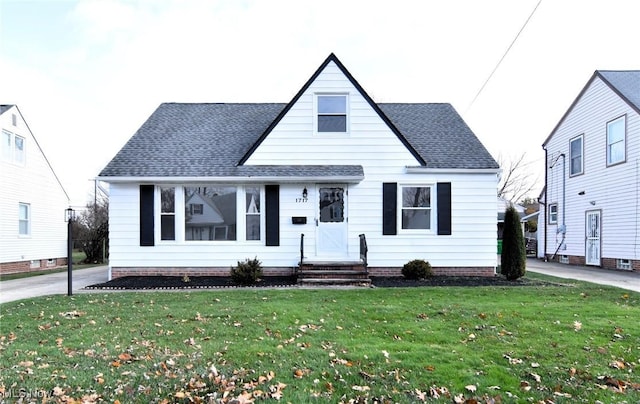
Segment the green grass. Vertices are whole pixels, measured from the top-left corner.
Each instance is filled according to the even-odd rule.
[[[158,293],[108,293],[38,298],[0,305],[0,383],[6,397],[23,392],[59,403],[66,399],[128,403],[173,402],[229,402],[232,396],[293,403],[452,402],[456,396],[483,402],[515,402],[594,403],[635,403],[640,401],[640,294],[619,289],[529,274],[559,283],[542,287],[411,288],[385,289],[256,289]]]

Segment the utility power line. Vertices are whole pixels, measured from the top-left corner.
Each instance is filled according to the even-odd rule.
[[[502,62],[506,57],[521,34],[526,27],[538,8],[542,1],[543,0],[539,0],[538,2],[522,26],[509,46],[481,87],[465,111],[464,116],[468,112],[482,92],[499,67]]]

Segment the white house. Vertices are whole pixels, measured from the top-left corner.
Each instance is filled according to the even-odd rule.
[[[379,104],[374,101],[332,53],[287,104],[162,103],[98,176],[110,184],[110,267],[112,277],[143,274],[185,275],[228,275],[230,267],[247,258],[259,258],[267,275],[293,274],[301,260],[319,262],[351,262],[360,260],[360,234],[366,237],[370,275],[399,274],[402,266],[411,259],[425,259],[432,264],[435,273],[494,276],[496,264],[496,196],[498,165],[450,104]]]
[[[69,205],[69,199],[67,194],[17,106],[13,105],[0,105],[1,150],[0,167],[0,273],[4,274],[42,270],[67,264],[67,233],[65,220],[65,210]]]
[[[601,71],[596,71],[543,144],[546,158],[545,190],[541,197],[541,210],[544,223],[539,223],[539,243],[543,243],[545,258],[566,263],[597,266],[610,269],[620,269],[640,271],[640,71]]]

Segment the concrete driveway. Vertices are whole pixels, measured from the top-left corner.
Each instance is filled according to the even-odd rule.
[[[570,265],[546,262],[530,257],[527,261],[527,271],[564,278],[585,281],[605,285],[613,286],[632,291],[640,292],[640,273],[633,271],[611,270],[602,269],[597,267]]]
[[[60,294],[66,295],[68,290],[67,275],[67,271],[0,282],[0,303],[14,301],[32,297]],[[103,266],[74,270],[72,276],[72,292],[74,294],[89,285],[106,282],[108,279],[108,266]]]

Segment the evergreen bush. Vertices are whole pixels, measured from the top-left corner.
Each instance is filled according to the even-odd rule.
[[[262,268],[261,263],[257,258],[251,259],[247,259],[242,262],[238,261],[237,266],[231,268],[230,276],[235,284],[247,286],[256,284],[259,280],[262,275]]]
[[[520,222],[520,217],[516,209],[511,205],[505,212],[501,262],[501,273],[509,280],[515,280],[525,275],[526,269],[526,248],[523,234]]]
[[[429,262],[423,260],[415,259],[405,264],[402,269],[402,274],[405,279],[422,279],[433,276],[432,268]]]

